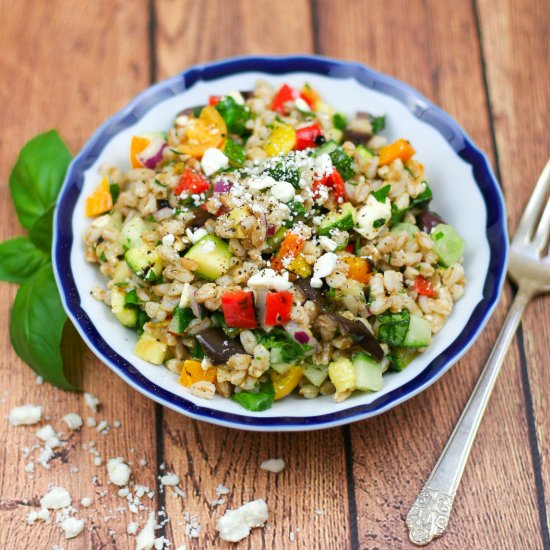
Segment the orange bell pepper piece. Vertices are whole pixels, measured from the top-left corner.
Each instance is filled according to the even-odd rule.
[[[85,214],[90,217],[96,216],[107,212],[111,210],[113,206],[113,202],[108,179],[105,175],[92,194],[86,199]]]
[[[294,233],[287,231],[279,249],[275,257],[271,261],[270,268],[276,271],[281,271],[285,266],[283,259],[289,265],[293,260],[301,251],[305,243],[303,237],[299,236]]]
[[[130,148],[130,160],[132,168],[140,168],[143,166],[139,160],[138,155],[145,150],[150,143],[150,139],[143,137],[133,135]]]
[[[379,151],[379,165],[385,165],[389,164],[399,157],[404,163],[410,159],[415,154],[415,150],[407,140],[403,139],[398,139],[393,143],[383,147]]]
[[[199,117],[190,121],[187,127],[184,139],[178,149],[182,152],[198,159],[202,158],[205,151],[210,148],[216,148],[223,149],[224,144],[227,136],[227,127],[223,118],[213,105],[208,105],[202,109]]]
[[[360,257],[346,257],[342,260],[348,265],[348,277],[357,281],[363,284],[367,284],[370,279],[372,274],[371,270],[371,266],[369,262],[365,259]]]
[[[216,368],[211,368],[204,370],[200,361],[192,360],[185,360],[178,382],[185,387],[189,387],[196,382],[203,381],[214,382],[216,375]]]

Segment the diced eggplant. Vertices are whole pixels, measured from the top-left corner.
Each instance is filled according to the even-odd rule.
[[[201,345],[206,356],[215,364],[221,364],[226,363],[229,358],[236,354],[244,354],[246,353],[239,339],[232,339],[227,336],[221,328],[208,328],[197,333],[196,338]]]
[[[189,227],[203,227],[207,220],[211,218],[211,214],[207,211],[201,208],[196,208],[192,210],[194,217],[188,224]]]
[[[317,288],[312,288],[310,282],[311,284],[311,276],[306,278],[297,278],[293,285],[298,287],[302,293],[303,293],[307,300],[311,300],[316,306],[318,310],[322,310],[326,305],[326,299],[322,290]]]
[[[350,128],[346,128],[343,133],[343,141],[349,141],[357,145],[362,145],[369,141],[372,137],[372,133],[364,131],[351,129]]]

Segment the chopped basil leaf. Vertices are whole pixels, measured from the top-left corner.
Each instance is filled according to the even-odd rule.
[[[139,300],[135,289],[132,289],[132,290],[125,294],[124,305],[125,307],[132,306],[139,306]]]
[[[381,227],[386,223],[386,219],[384,218],[379,218],[373,222],[373,228],[376,228],[374,229]]]
[[[399,346],[404,340],[408,330],[410,322],[410,312],[406,309],[398,313],[387,313],[377,316],[377,321],[379,324],[378,335],[378,339],[383,342],[393,345]]]
[[[353,160],[350,156],[346,154],[342,148],[338,146],[333,151],[329,153],[333,166],[337,169],[341,176],[344,181],[348,180],[355,175],[355,170],[353,164]]]
[[[386,199],[388,196],[390,189],[390,185],[386,185],[375,191],[371,193],[373,196],[378,202],[385,203]]]
[[[374,117],[371,121],[372,133],[376,134],[384,130],[385,126],[385,117],[383,114],[382,116]]]
[[[258,392],[241,392],[233,394],[232,400],[239,404],[243,407],[248,410],[257,412],[269,409],[273,404],[275,393],[272,382],[269,380],[260,385],[260,388]]]
[[[345,130],[347,123],[346,117],[342,114],[341,113],[337,113],[333,115],[332,122],[334,127],[340,130]]]
[[[241,167],[244,163],[246,159],[246,153],[244,147],[230,138],[227,138],[223,151],[226,156],[228,157],[229,161],[232,166]]]
[[[250,117],[249,109],[244,105],[239,105],[232,96],[224,96],[215,106],[216,109],[224,119],[226,123],[228,131],[235,134],[240,135],[246,132],[246,123]]]
[[[113,183],[109,186],[111,197],[112,195],[112,200],[113,204],[115,204],[120,194],[120,187],[117,183]]]
[[[107,258],[104,252],[102,250],[102,252],[99,258],[101,262],[107,262]]]

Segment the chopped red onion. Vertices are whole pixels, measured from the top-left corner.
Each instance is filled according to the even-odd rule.
[[[230,191],[233,186],[233,183],[228,181],[220,180],[215,183],[214,188],[214,193],[226,193]]]
[[[275,230],[276,226],[271,224],[267,226],[267,236],[272,236],[275,234]]]
[[[164,150],[167,146],[167,144],[163,138],[157,137],[151,140],[149,144],[137,157],[143,166],[150,169],[154,169],[157,165],[163,158],[164,154]]]
[[[294,334],[294,338],[301,344],[306,344],[309,342],[310,338],[308,334],[306,332],[302,331],[298,331]]]

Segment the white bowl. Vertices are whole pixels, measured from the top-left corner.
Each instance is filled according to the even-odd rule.
[[[311,56],[294,57],[246,57],[195,67],[147,89],[97,130],[70,165],[55,214],[53,254],[56,277],[65,309],[86,343],[100,359],[137,390],[158,402],[188,416],[222,425],[253,430],[305,430],[336,426],[376,415],[406,400],[429,386],[457,361],[473,343],[485,325],[499,297],[504,279],[508,245],[502,195],[485,156],[476,148],[462,129],[447,115],[405,84],[360,65]],[[270,410],[258,413],[247,411],[231,400],[216,396],[211,400],[198,399],[177,383],[177,377],[165,368],[149,364],[133,355],[136,333],[121,326],[106,306],[91,297],[90,288],[107,282],[98,269],[84,260],[82,236],[90,221],[84,215],[85,199],[99,183],[99,168],[104,164],[116,165],[123,170],[129,169],[128,149],[132,136],[143,132],[165,130],[170,127],[177,112],[186,107],[204,104],[209,95],[222,95],[233,90],[250,90],[261,77],[275,84],[286,82],[299,87],[305,80],[319,90],[325,100],[342,112],[351,114],[359,110],[386,114],[386,136],[391,140],[403,136],[411,141],[424,168],[434,196],[431,208],[456,228],[466,243],[464,265],[468,281],[465,294],[455,306],[443,330],[434,337],[432,345],[401,372],[384,375],[383,389],[375,393],[357,393],[344,402],[336,403],[329,396],[308,400],[293,395],[275,404]]]

